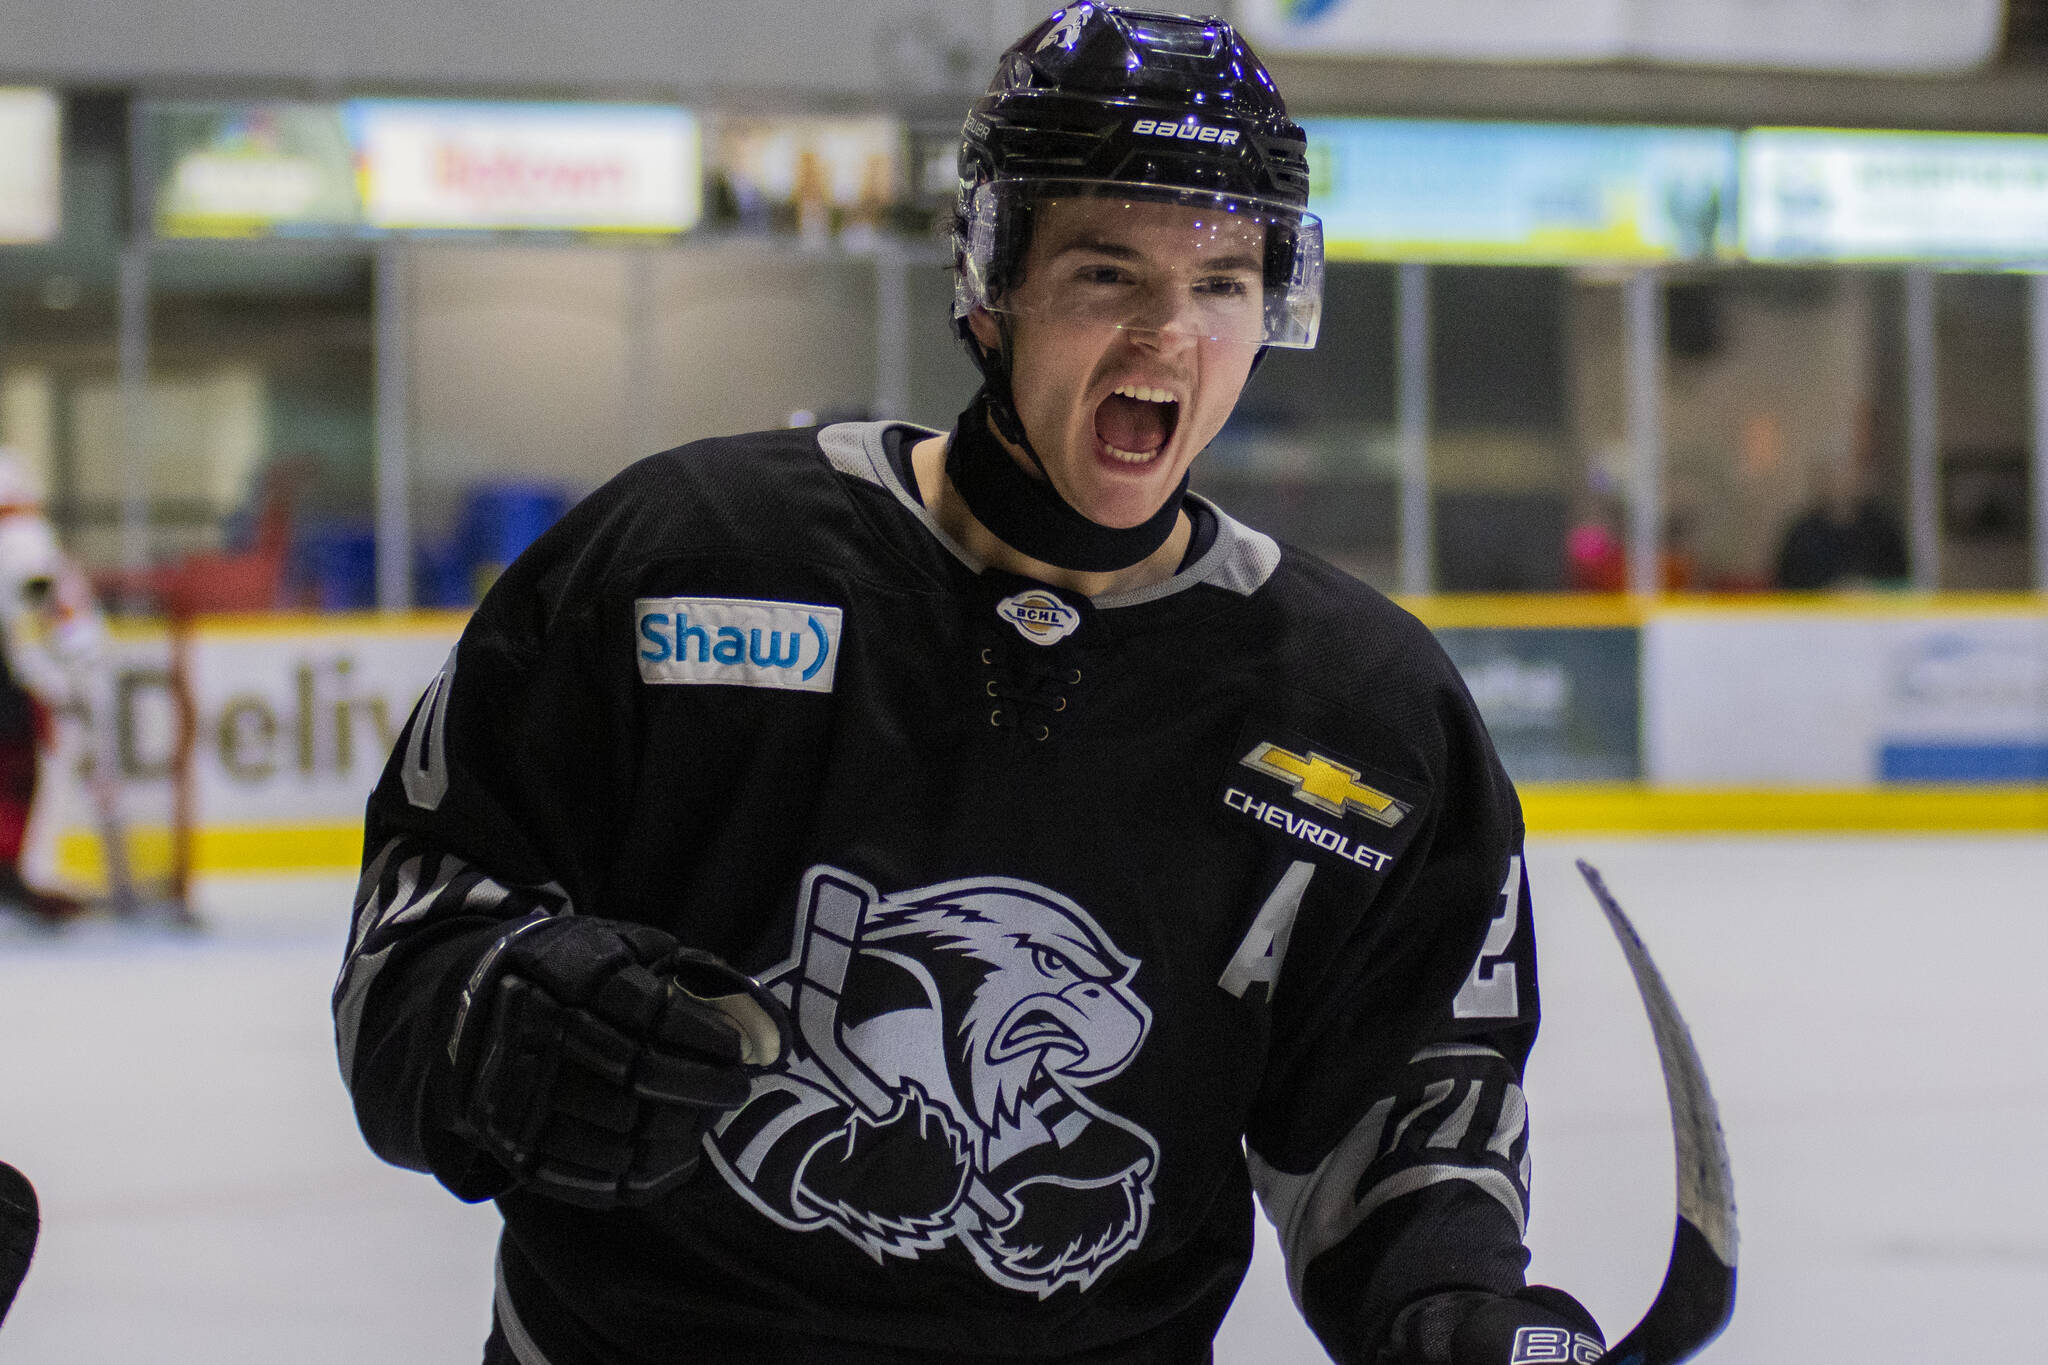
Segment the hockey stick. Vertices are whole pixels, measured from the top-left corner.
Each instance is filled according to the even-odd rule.
[[[1664,1076],[1677,1156],[1677,1220],[1671,1256],[1662,1285],[1644,1318],[1600,1359],[1607,1365],[1675,1365],[1694,1356],[1718,1335],[1732,1316],[1736,1276],[1736,1213],[1729,1162],[1714,1100],[1688,1029],[1645,946],[1595,868],[1583,859],[1576,863],[1620,943],[1648,1013]]]
[[[0,1322],[4,1319],[26,1274],[39,1232],[39,1210],[34,1188],[19,1171],[0,1161]]]
[[[806,947],[790,1010],[796,1030],[822,1068],[874,1122],[886,1120],[898,1102],[867,1067],[845,1050],[838,1035],[835,1015],[870,902],[870,889],[838,876],[820,876],[809,883]],[[997,1226],[1010,1221],[1014,1211],[976,1175],[969,1176],[967,1201]],[[956,1214],[956,1225],[971,1215],[965,1207]],[[966,1231],[978,1229],[979,1222],[963,1224]]]

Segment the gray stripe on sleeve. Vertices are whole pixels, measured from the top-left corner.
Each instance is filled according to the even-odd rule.
[[[1527,1104],[1525,1092],[1519,1085],[1510,1085],[1507,1089],[1495,1129],[1486,1149],[1504,1160],[1509,1160],[1514,1142],[1520,1137],[1527,1124]]]
[[[460,859],[444,853],[438,875],[423,888],[417,884],[423,857],[415,856],[399,866],[399,879],[388,902],[373,893],[362,914],[357,940],[345,965],[335,1008],[337,1049],[344,1081],[352,1084],[353,1067],[359,1038],[362,1013],[372,984],[387,964],[393,944],[365,956],[360,955],[363,945],[376,929],[422,918],[456,879],[473,870]],[[510,893],[503,885],[481,878],[463,894],[459,909],[466,913],[489,912],[503,903]]]
[[[1445,1164],[1408,1167],[1382,1181],[1358,1201],[1348,1218],[1345,1234],[1360,1225],[1377,1209],[1403,1195],[1449,1181],[1464,1181],[1475,1185],[1502,1204],[1514,1220],[1518,1237],[1526,1233],[1526,1210],[1512,1180],[1501,1172],[1487,1168]]]
[[[494,1273],[495,1286],[494,1300],[497,1322],[519,1365],[552,1365],[547,1357],[542,1353],[525,1328],[513,1304],[506,1284],[500,1257],[495,1266]]]
[[[1482,1044],[1439,1044],[1425,1047],[1419,1050],[1409,1059],[1410,1063],[1461,1057],[1488,1057],[1504,1060],[1504,1055],[1498,1049]]]
[[[1432,1082],[1425,1088],[1422,1101],[1402,1119],[1395,1129],[1387,1145],[1390,1148],[1399,1146],[1408,1129],[1427,1113],[1443,1103],[1456,1089],[1456,1081],[1445,1079]]]
[[[1302,1297],[1302,1281],[1309,1263],[1340,1240],[1351,1228],[1341,1226],[1344,1211],[1351,1207],[1353,1192],[1380,1150],[1382,1137],[1396,1101],[1391,1096],[1380,1099],[1313,1172],[1298,1174],[1284,1173],[1268,1165],[1254,1152],[1248,1152],[1248,1162],[1257,1194],[1278,1234],[1286,1262],[1290,1291],[1299,1307]]]
[[[354,906],[354,921],[351,940],[346,957],[351,958],[359,951],[377,917],[373,906],[388,863],[403,841],[394,837],[389,840],[365,869],[359,880]]]
[[[1282,1172],[1248,1149],[1248,1165],[1259,1200],[1278,1234],[1286,1262],[1290,1291],[1299,1307],[1308,1265],[1357,1230],[1373,1212],[1401,1195],[1449,1180],[1466,1180],[1500,1202],[1514,1219],[1519,1234],[1526,1226],[1526,1211],[1521,1194],[1508,1174],[1481,1166],[1442,1163],[1406,1167],[1378,1183],[1362,1199],[1356,1194],[1367,1171],[1377,1159],[1398,1147],[1409,1129],[1457,1092],[1458,1081],[1443,1079],[1428,1084],[1418,1102],[1388,1131],[1397,1102],[1394,1096],[1381,1097],[1311,1173]],[[1455,1149],[1467,1140],[1487,1083],[1470,1081],[1460,1102],[1435,1128],[1425,1149]],[[1526,1098],[1520,1085],[1508,1084],[1494,1133],[1495,1150],[1502,1158],[1526,1125]],[[1443,1044],[1420,1049],[1411,1062],[1470,1057],[1501,1058],[1497,1049],[1477,1044]],[[1528,1164],[1525,1153],[1522,1168],[1525,1189]]]
[[[1464,1097],[1452,1115],[1441,1124],[1424,1145],[1432,1149],[1456,1149],[1463,1140],[1472,1123],[1483,1086],[1479,1080],[1467,1082]]]

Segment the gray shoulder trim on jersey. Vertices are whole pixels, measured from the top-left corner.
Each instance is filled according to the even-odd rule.
[[[891,427],[900,427],[929,436],[945,433],[907,422],[872,421],[840,423],[823,428],[818,435],[818,443],[829,464],[837,471],[875,485],[889,492],[956,558],[976,574],[987,567],[941,528],[920,499],[904,486],[886,452],[882,434]]]
[[[494,1262],[494,1306],[498,1325],[519,1365],[552,1365],[525,1328],[513,1304],[506,1284],[501,1257]]]
[[[1163,581],[1124,593],[1105,594],[1092,600],[1099,609],[1141,605],[1204,584],[1249,597],[1263,587],[1280,563],[1282,552],[1276,540],[1237,521],[1210,500],[1192,492],[1186,496],[1200,501],[1218,520],[1216,540],[1198,560]]]
[[[837,471],[873,484],[886,486],[882,472],[887,467],[881,444],[881,433],[888,424],[880,422],[846,422],[827,426],[818,433],[817,442],[828,463]]]

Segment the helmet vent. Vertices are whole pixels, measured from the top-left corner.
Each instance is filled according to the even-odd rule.
[[[1127,33],[1131,45],[1146,52],[1165,56],[1213,59],[1222,51],[1222,30],[1213,23],[1162,16],[1145,15],[1124,11],[1130,21]]]

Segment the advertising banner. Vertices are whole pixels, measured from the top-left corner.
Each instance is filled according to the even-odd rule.
[[[1852,788],[1884,783],[2048,782],[2048,616],[2040,613],[1842,614],[1795,609],[1782,611],[1660,612],[1645,625],[1645,770],[1650,782],[1663,785]]]
[[[1730,256],[1735,246],[1736,139],[1732,130],[1349,118],[1308,120],[1312,207],[1324,220],[1326,254],[1332,259],[1536,264],[1702,260]]]
[[[1744,133],[1741,145],[1741,241],[1744,254],[1759,261],[1908,262],[2018,264],[2048,262],[2048,136],[1773,128]]]
[[[1776,0],[1766,5],[1753,0],[1437,0],[1430,4],[1389,4],[1381,0],[1240,0],[1239,21],[1262,55],[1341,55],[1454,60],[1633,61],[1832,70],[1923,72],[1964,70],[1988,62],[1998,51],[2003,22],[2002,0]]]
[[[500,103],[397,100],[350,101],[345,110],[357,154],[366,222],[377,229],[681,232],[696,224],[702,212],[701,153],[696,119],[688,111],[662,106]]]
[[[60,104],[54,92],[43,89],[0,86],[0,244],[35,244],[55,239],[61,224]]]
[[[365,617],[285,617],[273,622],[202,624],[190,646],[188,663],[195,727],[190,779],[202,870],[236,870],[236,864],[286,867],[348,861],[359,847],[363,805],[413,704],[447,657],[466,618],[452,614],[423,614],[392,623]],[[111,745],[121,780],[124,813],[135,835],[160,848],[171,813],[177,728],[168,636],[159,631],[123,631],[113,643]],[[89,746],[76,718],[65,718],[34,817],[45,861],[77,876],[78,865],[98,863],[94,822],[78,768]]]
[[[1497,628],[1438,627],[1435,632],[1472,693],[1509,775],[1519,782],[1570,781],[1627,781],[1640,777],[1639,630],[1631,627]]]
[[[340,105],[278,102],[159,102],[145,106],[145,134],[155,173],[154,229],[160,237],[187,238],[348,234],[363,225],[353,157]]]

